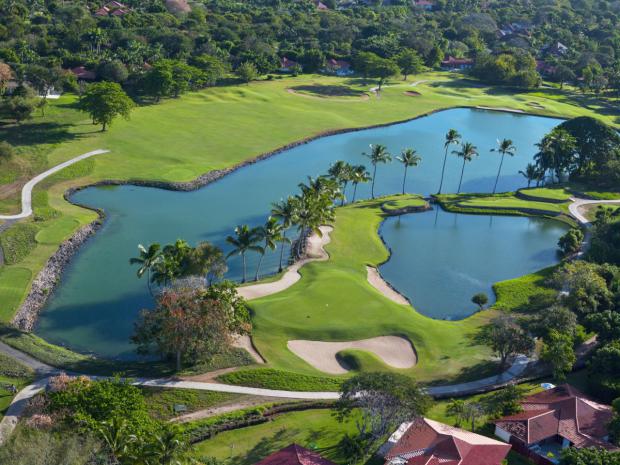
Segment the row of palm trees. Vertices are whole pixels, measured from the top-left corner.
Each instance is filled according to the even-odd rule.
[[[280,243],[279,272],[283,270],[284,250],[284,244],[292,242],[285,234],[292,227],[297,228],[298,236],[293,245],[293,255],[297,258],[302,255],[306,238],[312,233],[322,236],[320,226],[335,220],[335,202],[339,199],[344,199],[341,189],[341,180],[337,180],[334,176],[321,176],[317,178],[308,177],[308,183],[299,183],[300,193],[272,205],[271,215],[263,226],[251,228],[247,225],[240,225],[236,227],[234,236],[227,236],[226,241],[234,247],[227,256],[240,255],[242,259],[242,283],[247,282],[247,272],[246,253],[251,252],[259,253],[259,258],[254,279],[258,280],[260,276],[260,270],[263,258],[267,250],[275,251]],[[359,176],[346,181],[356,185],[363,180],[364,176]],[[353,167],[355,172],[366,171]]]

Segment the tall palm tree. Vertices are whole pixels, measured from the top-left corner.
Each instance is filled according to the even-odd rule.
[[[444,178],[446,164],[447,160],[448,150],[450,145],[454,145],[459,144],[461,140],[461,136],[456,129],[450,129],[445,136],[444,149],[445,150],[442,170],[441,177],[440,185],[438,190],[438,194],[441,194]]]
[[[287,229],[291,227],[293,223],[295,212],[294,202],[290,196],[286,201],[282,200],[277,203],[273,203],[271,213],[272,217],[279,219],[282,224],[282,244],[280,252],[279,267],[278,271],[281,272],[283,268],[282,268],[284,248],[284,243],[290,243],[290,240],[286,236]]]
[[[374,200],[374,188],[375,184],[376,176],[377,165],[380,163],[384,164],[390,162],[392,158],[387,149],[384,145],[378,144],[370,144],[371,151],[368,155],[367,153],[362,154],[370,159],[373,166],[373,172],[371,190],[371,196]]]
[[[422,159],[417,153],[414,149],[406,149],[401,152],[401,156],[396,157],[398,161],[402,163],[404,167],[404,174],[402,186],[402,194],[406,193],[405,192],[405,186],[407,174],[408,167],[416,167],[420,163]]]
[[[227,258],[233,255],[241,255],[243,264],[243,274],[242,283],[246,283],[246,253],[249,251],[254,251],[259,253],[263,253],[263,248],[255,244],[261,240],[258,228],[252,228],[250,229],[248,225],[240,225],[235,228],[235,236],[227,236],[226,241],[234,247],[232,251],[228,253]]]
[[[139,256],[137,257],[130,258],[129,262],[132,266],[136,264],[140,265],[137,271],[138,278],[142,278],[145,273],[147,274],[147,284],[150,294],[153,295],[151,287],[151,271],[155,265],[162,260],[161,247],[159,243],[154,243],[149,245],[148,249],[141,244],[138,244]]]
[[[346,162],[339,160],[330,167],[328,171],[328,175],[338,182],[342,189],[341,206],[343,206],[345,201],[345,196],[346,188],[351,179],[353,172],[353,166]]]
[[[531,182],[535,180],[537,181],[537,186],[538,184],[539,175],[540,171],[539,169],[535,164],[529,163],[528,163],[526,167],[525,171],[521,170],[520,169],[519,174],[523,175],[527,180],[528,184],[527,185],[528,189],[531,185]]]
[[[453,152],[455,154],[459,157],[463,158],[463,164],[457,194],[460,193],[466,162],[472,161],[474,157],[478,155],[477,147],[472,144],[468,142],[466,142],[461,145],[461,149]]]
[[[357,187],[359,183],[365,183],[370,182],[371,178],[369,173],[363,165],[359,165],[354,167],[351,179],[354,187],[353,197],[352,198],[352,202],[355,202],[356,193]]]
[[[281,243],[288,240],[283,235],[283,226],[279,223],[277,218],[270,216],[265,224],[260,229],[260,235],[264,243],[256,270],[255,281],[258,281],[261,264],[265,253],[268,249],[272,251],[276,249],[278,243]]]
[[[513,144],[512,140],[508,139],[504,139],[501,141],[497,140],[498,147],[490,150],[493,152],[497,152],[501,155],[501,159],[493,190],[493,194],[495,194],[497,186],[504,160],[505,155],[514,156],[516,152],[516,148]]]

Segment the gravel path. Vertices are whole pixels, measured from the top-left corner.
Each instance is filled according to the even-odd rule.
[[[0,215],[0,219],[5,220],[13,220],[26,218],[33,214],[32,207],[32,191],[35,185],[44,179],[67,167],[80,161],[96,155],[109,152],[109,150],[98,149],[81,155],[59,164],[36,176],[26,183],[22,189],[21,197],[22,209],[21,213],[13,215]]]

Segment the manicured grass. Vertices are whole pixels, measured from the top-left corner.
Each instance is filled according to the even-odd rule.
[[[4,260],[7,265],[12,265],[20,262],[36,247],[37,243],[35,239],[38,229],[34,224],[28,223],[17,223],[8,229],[0,233],[0,246],[3,252]]]
[[[187,389],[176,389],[144,387],[142,391],[146,401],[149,413],[155,418],[162,420],[167,420],[173,418],[179,414],[174,411],[175,405],[182,405],[186,407],[186,411],[180,414],[193,412],[213,407],[219,404],[226,403],[241,399],[247,396],[226,393]]]
[[[308,375],[273,369],[260,368],[258,369],[248,369],[240,370],[219,376],[218,380],[224,383],[263,388],[272,389],[279,389],[295,391],[337,391],[340,387],[340,381],[329,377]]]
[[[532,113],[567,117],[595,115],[614,125],[616,115],[604,101],[580,96],[575,92],[554,90],[520,91],[489,87],[451,73],[428,73],[412,79],[424,81],[415,87],[421,95],[413,99],[402,94],[411,87],[409,82],[394,81],[382,91],[380,100],[373,96],[366,100],[355,97],[327,96],[312,98],[287,92],[288,88],[298,86],[345,86],[350,94],[365,92],[374,84],[357,78],[307,76],[254,83],[248,86],[230,86],[213,88],[135,110],[130,121],[116,120],[108,132],[103,133],[76,109],[76,97],[68,95],[51,102],[45,117],[36,116],[32,121],[18,126],[3,127],[0,133],[3,139],[17,145],[19,154],[7,170],[2,170],[1,184],[25,178],[61,162],[94,149],[105,148],[112,152],[76,164],[43,183],[41,188],[48,192],[48,198],[37,198],[35,207],[44,221],[38,222],[40,243],[18,266],[29,271],[31,280],[58,246],[59,241],[71,234],[79,226],[96,219],[96,213],[68,204],[61,196],[68,187],[106,179],[146,179],[188,181],[207,171],[226,167],[292,142],[330,130],[382,124],[414,117],[433,111],[458,106],[480,106],[521,109]],[[7,322],[25,295],[30,281],[19,280],[24,290],[15,289],[15,273],[4,273],[0,277],[0,302],[5,303],[1,317]],[[19,208],[17,188],[14,195],[0,203],[1,212],[13,212]],[[14,279],[11,285],[1,282],[8,277]]]
[[[481,312],[461,321],[442,321],[423,316],[407,305],[399,305],[386,298],[367,282],[365,265],[377,265],[388,259],[388,253],[377,233],[379,225],[383,218],[380,207],[383,202],[398,199],[394,197],[361,202],[338,209],[331,242],[326,248],[330,255],[329,261],[310,263],[301,269],[302,279],[284,292],[250,302],[254,315],[254,327],[253,340],[259,351],[269,362],[271,367],[303,374],[324,375],[290,352],[286,346],[288,340],[296,339],[341,341],[361,339],[384,335],[401,335],[410,338],[416,349],[420,361],[413,369],[397,370],[423,381],[457,379],[471,367],[489,361],[489,349],[474,343],[474,337],[479,327],[487,322],[493,315],[492,311]],[[381,369],[390,370],[386,365],[381,364]]]
[[[571,192],[563,188],[530,188],[519,190],[519,193],[536,200],[547,201],[545,200],[564,202],[569,200],[571,196]]]
[[[273,421],[231,431],[223,432],[208,440],[195,444],[195,457],[214,457],[228,465],[251,465],[262,459],[268,455],[289,445],[295,443],[316,451],[326,458],[339,465],[350,465],[348,458],[336,447],[338,443],[345,434],[353,434],[356,430],[354,422],[350,420],[340,424],[332,414],[331,410],[319,409],[278,415]]]
[[[13,394],[9,391],[8,386],[13,385],[19,390],[31,382],[34,377],[34,372],[28,367],[20,363],[16,360],[3,354],[0,354],[0,420],[13,399]]]
[[[532,304],[531,299],[536,300],[536,299],[545,301],[556,294],[556,291],[547,286],[545,282],[555,270],[555,267],[550,267],[534,273],[517,278],[496,283],[493,287],[497,300],[494,306],[498,310],[522,312],[527,310]]]
[[[422,196],[418,195],[406,194],[404,196],[400,196],[396,199],[388,201],[382,204],[382,209],[388,213],[409,208],[421,208],[427,205],[427,203]]]
[[[615,212],[620,206],[616,205],[596,204],[592,204],[582,207],[586,210],[585,215],[588,220],[593,221],[596,219],[596,214],[600,207],[601,208],[609,209]]]

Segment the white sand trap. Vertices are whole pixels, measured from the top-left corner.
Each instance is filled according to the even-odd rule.
[[[312,261],[323,261],[328,259],[329,257],[323,247],[331,241],[330,234],[333,229],[331,226],[321,226],[322,238],[315,234],[311,235],[307,240],[306,253],[306,258],[298,261],[290,266],[279,280],[272,282],[245,286],[237,288],[238,294],[248,300],[255,299],[280,292],[288,288],[297,282],[301,277],[298,271],[305,264]]]
[[[298,340],[288,341],[287,346],[293,353],[320,371],[331,374],[344,374],[348,371],[338,361],[336,356],[338,352],[349,349],[355,349],[370,352],[377,356],[385,363],[394,368],[404,369],[414,367],[417,362],[417,357],[411,342],[406,338],[398,336],[381,336],[373,338],[355,341],[333,342]]]
[[[401,294],[392,288],[381,276],[377,269],[373,267],[367,266],[367,279],[369,283],[386,297],[396,303],[404,305],[410,305],[410,301]]]

